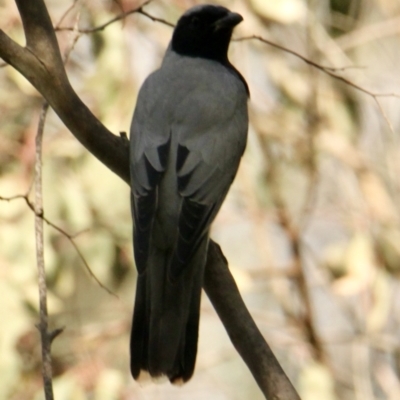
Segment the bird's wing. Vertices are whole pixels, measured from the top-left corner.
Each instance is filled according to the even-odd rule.
[[[206,234],[222,203],[236,174],[238,166],[246,144],[248,122],[247,117],[246,101],[234,101],[226,102],[220,93],[216,93],[208,90],[206,94],[199,91],[200,100],[193,96],[189,104],[185,104],[185,111],[189,117],[177,128],[179,132],[176,166],[179,193],[183,199],[179,217],[178,230],[178,236],[173,257],[170,266],[170,273],[172,277],[177,277],[184,269],[196,251],[198,246]],[[243,89],[240,95],[246,95]]]
[[[133,237],[135,252],[135,261],[139,274],[144,272],[150,249],[150,236],[157,205],[157,186],[166,168],[170,144],[170,135],[167,127],[160,129],[159,124],[154,123],[160,110],[154,110],[155,105],[151,99],[157,99],[158,93],[154,93],[157,87],[156,74],[149,76],[140,91],[131,128],[130,166],[131,182],[131,205],[134,218],[134,230]]]

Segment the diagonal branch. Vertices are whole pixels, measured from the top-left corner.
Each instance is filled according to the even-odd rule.
[[[158,22],[170,27],[175,27],[175,24],[171,23],[166,20],[165,19],[156,17],[148,13],[142,9],[139,9],[138,12],[139,13],[145,16],[154,22]]]
[[[291,54],[300,59],[309,65],[327,74],[333,78],[342,82],[349,86],[370,96],[374,98],[375,100],[379,97],[396,97],[400,98],[400,95],[395,93],[376,93],[366,89],[361,86],[356,84],[350,80],[339,75],[334,71],[339,71],[349,69],[349,67],[343,67],[339,68],[326,66],[319,64],[307,58],[296,52],[278,44],[262,37],[257,35],[253,35],[235,39],[236,41],[240,41],[257,40],[261,42],[269,45],[285,52]]]
[[[56,27],[54,31],[76,31],[80,33],[84,33],[86,34],[98,32],[103,30],[112,24],[116,22],[124,19],[130,15],[135,13],[139,13],[144,15],[148,15],[142,8],[152,0],[147,0],[140,6],[120,14],[104,23],[93,28],[79,29],[72,27]],[[174,26],[166,21],[165,21],[166,25]]]
[[[278,400],[300,400],[300,398],[259,330],[246,307],[228,267],[227,261],[217,243],[210,241],[207,263],[204,279],[204,288],[214,307],[225,327],[234,346],[245,362],[266,398]]]

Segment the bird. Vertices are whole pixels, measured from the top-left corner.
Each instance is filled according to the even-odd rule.
[[[243,77],[228,59],[228,50],[233,30],[243,19],[241,15],[221,6],[211,5],[198,5],[187,10],[177,22],[160,68],[148,76],[140,88],[133,116],[130,133],[130,168],[134,258],[138,273],[130,341],[130,367],[133,378],[139,380],[149,376],[155,380],[166,378],[172,383],[179,385],[188,381],[193,375],[196,360],[199,325],[201,292],[209,242],[210,226],[221,206],[233,181],[246,146],[248,126],[248,85]]]

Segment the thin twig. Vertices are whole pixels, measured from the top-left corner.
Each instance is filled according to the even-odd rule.
[[[320,69],[325,71],[338,72],[343,71],[348,69],[359,68],[361,67],[353,66],[335,67],[325,66],[321,65],[294,51],[284,46],[278,44],[269,40],[256,35],[250,35],[252,36],[241,37],[233,39],[233,41],[240,42],[240,41],[257,40],[283,51],[293,55],[302,60],[306,63]]]
[[[389,128],[389,129],[394,136],[394,133],[395,135],[393,126],[383,109],[383,108],[378,99],[376,96],[373,96],[374,100],[376,103],[383,117]]]
[[[299,58],[306,63],[311,66],[325,73],[331,77],[346,84],[347,85],[359,91],[372,97],[377,104],[379,109],[381,112],[392,134],[394,135],[393,127],[386,115],[383,111],[382,107],[378,100],[379,97],[391,97],[400,98],[400,95],[395,93],[378,93],[368,90],[346,78],[335,73],[337,71],[343,70],[349,67],[343,67],[339,68],[329,67],[321,65],[307,58],[296,52],[285,47],[270,41],[260,36],[254,35],[235,39],[235,41],[257,40],[288,53],[293,55]]]
[[[146,16],[146,13],[141,8],[148,4],[151,0],[147,0],[140,6],[120,14],[106,22],[98,26],[91,28],[84,29],[73,27],[60,27],[56,26],[54,31],[75,31],[79,33],[83,33],[86,34],[98,32],[103,30],[110,25],[114,23],[124,19],[128,16],[135,13],[140,13]]]
[[[49,220],[42,213],[41,218],[50,226],[66,237],[74,248],[89,274],[101,288],[105,290],[109,294],[119,299],[118,295],[117,295],[103,284],[92,271],[89,265],[74,239],[78,234],[72,235],[68,233],[61,228],[56,225]],[[29,206],[29,199],[27,202]],[[77,233],[80,234],[81,232]]]
[[[146,12],[142,9],[139,9],[138,12],[139,13],[145,16],[150,19],[154,22],[159,22],[170,27],[175,27],[175,24],[169,22],[164,19],[152,16],[152,15]]]
[[[250,36],[237,38],[233,41],[238,41],[257,40],[283,51],[293,55],[300,59],[309,65],[324,72],[333,78],[339,80],[355,89],[371,96],[372,96],[377,103],[380,110],[383,110],[377,100],[378,97],[395,97],[400,98],[400,95],[395,93],[376,93],[366,89],[359,85],[344,77],[334,72],[340,72],[351,69],[358,69],[363,67],[355,66],[331,67],[322,65],[311,60],[295,51],[257,35],[252,35]],[[64,30],[75,31],[82,33],[92,33],[103,30],[108,26],[113,23],[123,19],[132,14],[138,13],[143,15],[155,22],[158,22],[171,27],[175,27],[175,24],[171,23],[165,19],[156,17],[143,10],[143,7],[148,4],[151,0],[148,0],[139,7],[128,11],[119,15],[105,23],[94,28],[88,29],[78,29],[75,27],[58,27],[54,30],[62,31]],[[394,130],[384,114],[384,117],[392,132]]]
[[[59,27],[64,20],[67,16],[73,9],[76,6],[77,0],[74,0],[72,4],[68,7],[59,20],[55,28],[59,28]]]
[[[39,123],[36,138],[35,176],[35,202],[34,206],[35,214],[35,227],[36,249],[38,276],[39,299],[40,313],[40,321],[37,326],[40,332],[42,355],[42,374],[44,386],[44,391],[46,400],[54,400],[52,381],[51,343],[48,331],[47,289],[44,256],[43,233],[43,219],[40,217],[43,213],[42,182],[42,142],[45,119],[49,106],[47,102],[44,102],[40,115]]]
[[[306,63],[324,72],[330,76],[358,90],[375,98],[380,97],[395,97],[400,98],[400,95],[395,93],[376,93],[368,90],[341,76],[336,74],[335,71],[340,71],[349,68],[347,67],[343,67],[337,68],[325,66],[319,64],[307,58],[296,52],[278,44],[270,41],[260,36],[256,35],[242,37],[234,40],[238,41],[257,40],[288,53],[293,55],[300,59]]]
[[[18,199],[23,199],[31,210],[34,212],[35,216],[40,218],[48,225],[60,233],[67,238],[76,251],[79,257],[87,270],[89,274],[101,288],[111,295],[119,299],[117,295],[103,284],[92,271],[88,263],[78,246],[74,240],[77,236],[86,230],[78,232],[74,234],[70,234],[60,227],[52,222],[47,218],[45,216],[43,210],[41,210],[41,213],[37,213],[34,204],[30,201],[28,196],[29,192],[24,195],[16,195],[8,197],[0,196],[0,201],[12,201]]]

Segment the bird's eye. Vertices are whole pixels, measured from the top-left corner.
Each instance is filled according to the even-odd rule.
[[[200,20],[198,17],[193,17],[191,20],[191,27],[194,29],[198,29],[200,26],[201,25]]]

